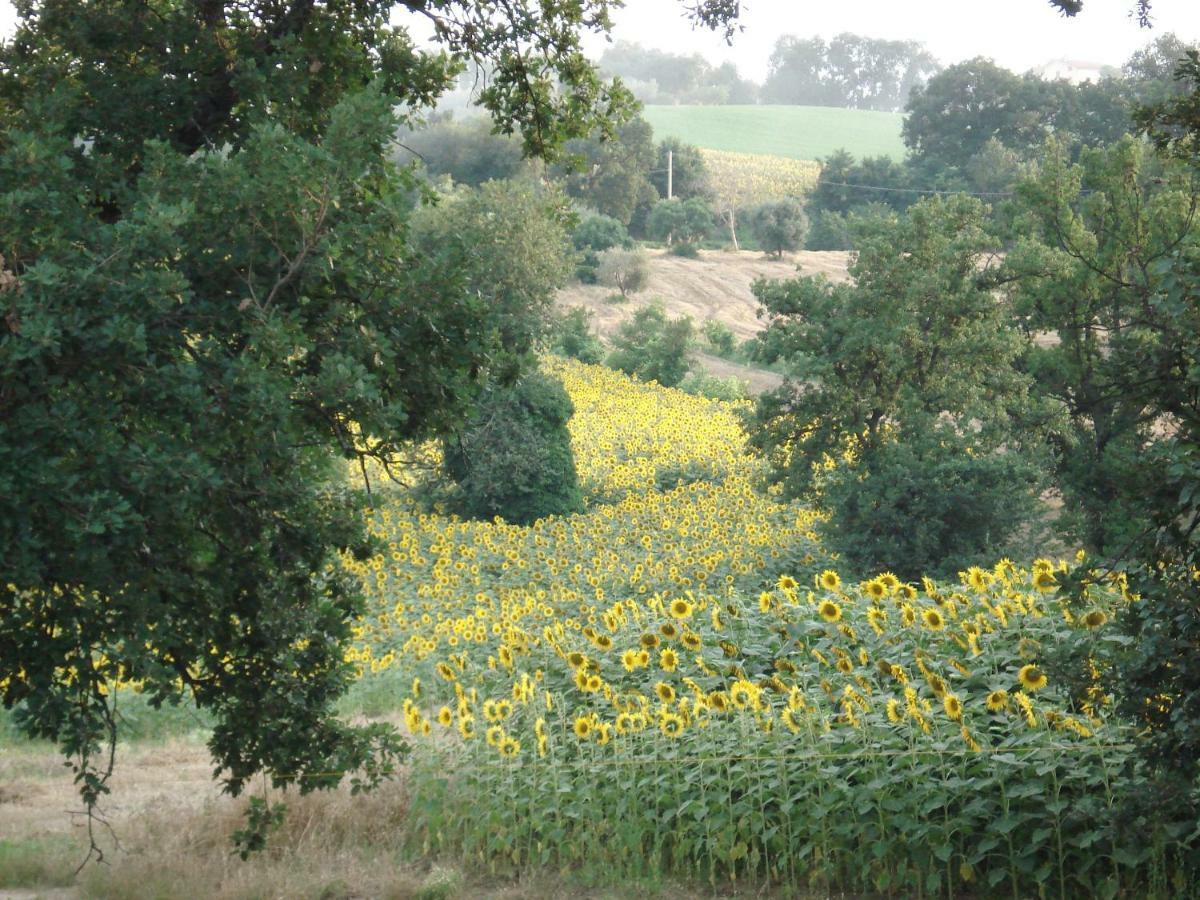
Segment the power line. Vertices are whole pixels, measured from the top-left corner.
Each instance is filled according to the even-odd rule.
[[[921,194],[928,195],[949,195],[964,194],[977,197],[1010,197],[1015,196],[1015,192],[1011,191],[987,192],[977,192],[961,190],[922,189],[910,188],[903,188],[827,181],[825,182],[818,182],[818,186],[824,186],[842,187],[885,192]]]

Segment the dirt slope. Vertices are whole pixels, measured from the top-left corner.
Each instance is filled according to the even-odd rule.
[[[650,251],[650,278],[647,288],[624,303],[612,303],[607,300],[615,291],[605,286],[572,284],[559,293],[557,302],[561,307],[583,306],[593,313],[593,326],[601,335],[608,336],[639,307],[660,298],[671,316],[690,315],[699,327],[709,318],[724,322],[742,341],[760,331],[761,324],[756,315],[757,303],[751,292],[751,284],[758,278],[788,278],[800,274],[824,274],[832,280],[845,280],[848,253],[840,251],[804,251],[786,255],[782,261],[769,259],[759,252],[702,251],[699,260],[670,256],[663,251]]]

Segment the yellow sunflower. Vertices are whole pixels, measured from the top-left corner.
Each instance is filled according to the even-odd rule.
[[[693,607],[691,603],[685,599],[681,598],[676,598],[670,604],[668,610],[669,614],[674,618],[680,620],[689,619],[693,612]]]
[[[1045,687],[1048,682],[1048,679],[1044,672],[1036,665],[1030,664],[1021,668],[1018,673],[1018,678],[1021,685],[1026,691],[1036,691]]]
[[[960,721],[963,713],[962,701],[954,693],[946,692],[943,698],[943,703],[944,709],[948,717],[954,721]]]
[[[927,608],[922,611],[922,621],[926,628],[935,631],[940,631],[944,629],[945,625],[945,619],[939,610],[935,608]]]
[[[842,611],[839,605],[831,600],[823,600],[818,607],[818,613],[823,620],[832,623],[836,623],[841,619]]]

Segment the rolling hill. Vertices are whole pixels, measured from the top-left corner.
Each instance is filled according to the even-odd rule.
[[[901,137],[902,114],[885,112],[817,107],[770,105],[746,105],[742,106],[646,106],[643,114],[654,130],[656,139],[674,137],[703,148],[744,153],[762,154],[809,160],[826,157],[836,149],[845,148],[857,157],[887,155],[899,161],[906,153]]]

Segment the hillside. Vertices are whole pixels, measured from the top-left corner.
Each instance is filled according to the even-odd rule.
[[[898,113],[820,107],[749,105],[745,106],[646,106],[643,114],[654,130],[656,138],[674,137],[702,148],[812,160],[823,158],[839,148],[845,148],[857,157],[886,155],[900,161],[906,152],[900,135],[903,117]]]
[[[762,324],[756,315],[758,304],[750,288],[757,278],[788,278],[800,274],[822,274],[833,280],[845,280],[848,254],[841,251],[802,251],[788,255],[782,260],[773,260],[756,251],[702,251],[698,260],[677,257],[660,250],[650,252],[650,278],[647,288],[624,303],[611,303],[612,289],[601,285],[572,284],[559,292],[555,302],[561,307],[583,306],[591,312],[593,328],[606,339],[640,307],[655,300],[661,300],[671,316],[689,315],[699,327],[712,318],[728,326],[741,341],[750,338],[760,330]],[[697,365],[708,373],[718,377],[734,376],[748,383],[751,393],[759,393],[777,386],[782,379],[774,373],[701,353],[697,355]]]
[[[758,306],[750,287],[757,278],[788,278],[800,274],[823,274],[834,280],[845,280],[848,255],[845,251],[803,251],[786,255],[782,261],[769,259],[759,252],[701,251],[699,259],[688,259],[653,250],[649,252],[651,273],[647,288],[624,303],[613,303],[608,299],[614,292],[611,287],[574,283],[558,293],[557,302],[561,307],[584,306],[593,314],[593,327],[603,336],[609,336],[641,306],[654,300],[661,300],[670,315],[690,315],[699,326],[709,319],[715,319],[727,325],[741,341],[753,336],[762,328],[756,314]]]

